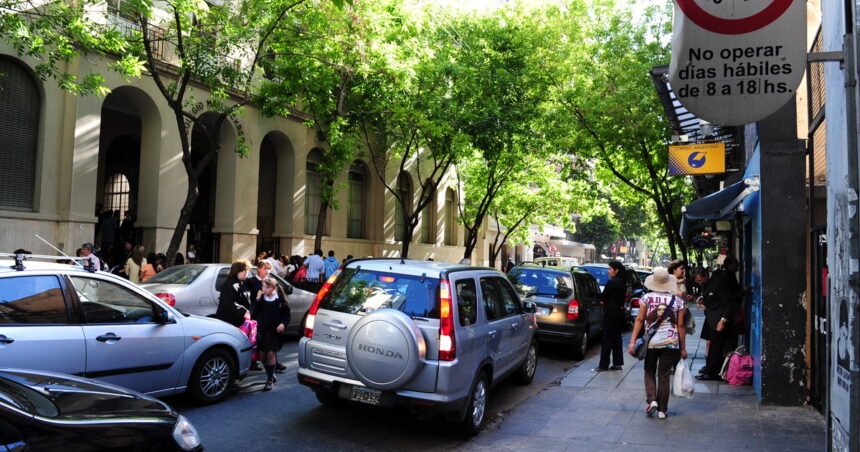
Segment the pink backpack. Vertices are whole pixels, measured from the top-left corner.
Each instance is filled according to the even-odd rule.
[[[730,358],[725,380],[729,385],[751,385],[753,377],[753,367],[754,365],[752,357],[748,354],[742,354],[734,353]]]

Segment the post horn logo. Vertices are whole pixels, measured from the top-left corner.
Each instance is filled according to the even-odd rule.
[[[695,168],[699,168],[703,166],[706,162],[706,154],[702,152],[698,151],[691,153],[687,160],[690,167]]]

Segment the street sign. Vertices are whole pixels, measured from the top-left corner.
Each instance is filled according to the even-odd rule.
[[[683,145],[669,146],[669,159],[668,157],[669,174],[675,176],[684,175],[694,175],[717,174],[725,172],[725,143],[708,143],[704,144]]]
[[[697,117],[719,125],[727,126],[747,124],[766,118],[792,99],[805,71],[806,59],[806,0],[675,0],[670,78],[671,87],[681,104]]]

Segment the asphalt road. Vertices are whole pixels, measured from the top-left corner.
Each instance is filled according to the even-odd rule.
[[[183,397],[173,397],[165,400],[191,421],[198,431],[207,451],[306,450],[434,450],[455,448],[466,442],[454,434],[452,425],[440,419],[419,419],[404,411],[352,404],[339,408],[328,408],[319,404],[311,390],[299,384],[296,380],[298,337],[286,343],[279,355],[279,360],[289,368],[278,376],[279,380],[271,392],[261,392],[265,379],[265,372],[251,372],[221,404],[201,407],[194,405]],[[578,364],[559,347],[545,346],[540,349],[538,367],[532,385],[520,386],[508,380],[495,387],[490,395],[487,423],[491,424],[518,404],[560,379],[568,370]],[[592,344],[588,355],[599,352],[599,344]]]

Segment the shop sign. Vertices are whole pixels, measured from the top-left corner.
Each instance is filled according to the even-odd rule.
[[[676,176],[717,174],[725,172],[725,143],[713,143],[669,146],[669,155],[668,162],[670,175]]]
[[[805,71],[806,63],[806,0],[675,0],[670,78],[671,87],[681,104],[697,117],[719,125],[730,126],[751,123],[768,117],[792,99]]]

